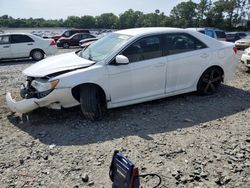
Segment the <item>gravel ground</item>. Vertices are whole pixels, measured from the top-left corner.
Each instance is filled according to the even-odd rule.
[[[139,168],[141,173],[158,173],[162,178],[162,187],[229,187],[250,188],[250,74],[244,66],[238,64],[236,79],[225,85],[215,95],[202,97],[192,93],[127,107],[110,110],[102,121],[94,122],[87,121],[82,118],[78,107],[70,109],[58,110],[39,109],[31,113],[28,121],[22,121],[20,114],[12,114],[5,105],[5,95],[7,90],[17,94],[19,85],[25,80],[20,71],[31,65],[34,61],[20,60],[18,61],[0,62],[0,179],[1,187],[86,187],[107,188],[112,186],[108,176],[109,167],[113,152],[116,149],[124,152]],[[153,187],[156,180],[148,178],[141,179],[142,187]],[[59,53],[67,51],[61,49]]]

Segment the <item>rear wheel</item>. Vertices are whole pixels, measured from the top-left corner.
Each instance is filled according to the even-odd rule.
[[[102,105],[102,101],[101,94],[98,88],[95,86],[89,85],[91,86],[83,87],[80,90],[80,102],[81,108],[83,115],[86,119],[94,120],[98,120],[102,118],[102,110],[103,106]]]
[[[38,61],[44,58],[44,53],[40,50],[33,50],[31,54],[32,59],[36,61]]]
[[[197,85],[197,90],[199,94],[204,95],[210,95],[216,92],[221,84],[221,83],[223,80],[223,73],[220,68],[214,67],[210,67],[212,68],[207,69],[202,75],[199,80],[198,84]]]

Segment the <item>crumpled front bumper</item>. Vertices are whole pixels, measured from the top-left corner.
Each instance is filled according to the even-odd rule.
[[[22,114],[30,112],[36,109],[41,107],[45,107],[53,109],[61,109],[61,107],[67,108],[79,105],[79,102],[73,97],[71,92],[71,88],[61,88],[59,89],[55,89],[50,93],[46,96],[42,98],[34,98],[24,99],[20,101],[18,101],[14,100],[9,92],[6,95],[6,100],[7,104],[11,111],[16,112],[22,113]]]
[[[23,113],[21,114],[26,113],[27,113],[36,109],[40,107],[39,106],[35,101],[35,98],[26,99],[19,101],[18,102],[13,99],[10,92],[9,91],[6,95],[6,100],[7,104],[11,111],[16,112]]]

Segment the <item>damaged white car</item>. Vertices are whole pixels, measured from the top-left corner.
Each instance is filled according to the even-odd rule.
[[[65,108],[80,105],[84,116],[90,119],[96,119],[101,118],[105,109],[113,108],[143,102],[193,91],[197,91],[201,94],[210,94],[215,93],[222,82],[233,78],[236,66],[235,59],[235,50],[233,44],[225,42],[221,42],[207,36],[194,31],[172,28],[139,28],[118,31],[110,34],[95,42],[83,51],[64,54],[48,58],[37,63],[22,71],[27,76],[27,80],[21,89],[21,95],[24,99],[20,101],[15,101],[8,92],[6,96],[7,103],[10,109],[15,112],[26,113],[31,111],[40,107],[47,107],[55,109]]]

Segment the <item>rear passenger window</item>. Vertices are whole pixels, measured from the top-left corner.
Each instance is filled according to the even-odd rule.
[[[140,61],[155,58],[160,57],[162,56],[162,52],[161,41],[159,36],[154,36],[150,37],[147,37],[140,40],[136,42],[127,48],[122,54],[128,57],[129,61],[132,62]]]
[[[83,34],[81,35],[81,39],[91,38],[91,35]]]
[[[21,43],[34,42],[34,40],[29,37],[30,36],[24,35],[11,35],[11,43]]]
[[[177,33],[175,34],[168,34],[164,35],[164,41],[163,54],[165,55],[169,55],[181,53],[191,51],[202,49],[207,47],[206,45],[196,38],[188,34],[182,33]]]
[[[73,39],[75,40],[79,40],[80,39],[80,35],[78,34],[74,36]]]
[[[9,36],[0,36],[0,44],[5,44],[9,43]]]

